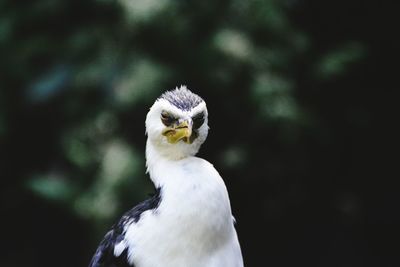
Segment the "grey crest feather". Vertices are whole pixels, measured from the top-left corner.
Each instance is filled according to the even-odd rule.
[[[199,105],[200,103],[204,101],[201,97],[187,89],[185,85],[170,91],[168,91],[162,94],[159,99],[164,99],[171,103],[171,104],[184,111],[188,111]]]

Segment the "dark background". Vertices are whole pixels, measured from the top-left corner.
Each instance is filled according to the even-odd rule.
[[[399,191],[395,184],[398,152],[393,145],[398,136],[392,128],[398,124],[396,90],[398,67],[396,56],[398,48],[398,9],[388,1],[250,0],[183,1],[163,0],[134,1],[126,0],[63,0],[17,1],[1,0],[0,5],[0,157],[1,248],[0,267],[22,266],[87,266],[91,256],[106,230],[124,211],[145,198],[154,190],[145,173],[144,151],[145,147],[144,120],[149,107],[163,91],[184,84],[204,98],[208,106],[211,131],[199,154],[215,165],[228,187],[246,266],[399,266],[399,252],[396,232],[399,227]]]

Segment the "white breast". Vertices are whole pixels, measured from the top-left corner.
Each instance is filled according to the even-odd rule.
[[[159,162],[156,169],[150,174],[160,177],[155,177],[162,189],[160,205],[156,211],[149,210],[143,213],[138,223],[130,225],[125,236],[125,241],[128,247],[129,260],[139,267],[232,267],[241,266],[241,254],[233,224],[229,200],[226,188],[220,176],[210,163],[202,159],[192,157],[176,162]]]

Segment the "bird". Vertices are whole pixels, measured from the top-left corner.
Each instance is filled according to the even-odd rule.
[[[155,193],[149,198],[125,213],[121,218],[105,235],[91,259],[89,267],[243,267],[243,258],[235,226],[236,222],[232,214],[229,196],[225,183],[212,164],[196,155],[209,134],[208,113],[205,101],[183,85],[166,91],[156,99],[146,116],[145,123],[147,139],[146,144],[146,170],[155,186]]]

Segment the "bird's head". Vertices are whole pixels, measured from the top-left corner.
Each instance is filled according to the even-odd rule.
[[[206,138],[208,133],[208,114],[205,102],[202,98],[188,90],[185,86],[182,86],[174,90],[165,92],[155,102],[148,113],[146,119],[146,132],[148,136],[148,141],[157,152],[164,157],[172,159],[180,159],[189,156],[195,155]]]

